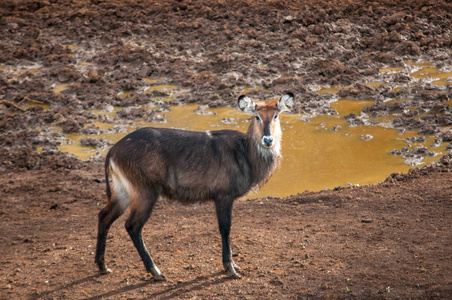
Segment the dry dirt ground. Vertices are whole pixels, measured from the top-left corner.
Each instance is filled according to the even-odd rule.
[[[395,174],[384,183],[365,187],[302,193],[288,198],[269,198],[237,201],[234,210],[232,241],[236,261],[242,269],[243,278],[239,280],[228,279],[222,269],[221,258],[221,244],[212,205],[188,206],[159,202],[145,228],[144,237],[158,265],[168,278],[167,282],[154,282],[147,277],[142,264],[123,226],[126,217],[122,217],[113,225],[107,245],[107,262],[114,273],[100,276],[93,262],[96,234],[96,215],[104,200],[102,167],[97,165],[70,170],[19,171],[1,178],[2,220],[1,297],[7,299],[69,299],[202,298],[228,299],[233,298],[315,298],[381,298],[448,299],[452,294],[452,217],[451,185],[452,175],[448,159],[444,158],[442,167],[414,170],[405,175]]]
[[[376,116],[395,111],[401,112],[392,126],[437,136],[444,141],[451,141],[452,116],[448,102],[452,93],[451,85],[435,86],[426,81],[412,81],[407,74],[380,75],[379,68],[386,66],[403,66],[406,60],[428,59],[438,68],[450,69],[452,45],[452,4],[448,1],[376,1],[363,4],[359,1],[165,1],[2,0],[0,6],[0,148],[0,299],[119,299],[154,298],[161,299],[198,298],[353,299],[452,299],[452,161],[447,154],[434,166],[411,170],[408,174],[391,174],[383,184],[301,193],[287,198],[243,199],[236,202],[233,216],[232,247],[243,276],[241,280],[229,280],[222,271],[220,239],[212,205],[186,206],[160,201],[142,234],[158,266],[169,279],[165,283],[150,280],[124,228],[125,215],[112,226],[107,244],[106,260],[113,273],[105,276],[98,275],[94,260],[97,214],[104,204],[105,196],[101,157],[86,163],[58,151],[58,146],[68,133],[95,134],[104,129],[84,126],[96,122],[121,122],[85,112],[89,109],[108,109],[111,105],[129,107],[151,102],[162,94],[134,92],[123,99],[117,95],[123,91],[141,91],[148,83],[143,78],[163,78],[165,83],[178,85],[182,91],[171,103],[197,103],[212,106],[233,106],[243,86],[264,87],[251,93],[264,99],[291,89],[297,96],[294,112],[308,114],[335,113],[329,104],[334,95],[320,95],[310,92],[310,86],[328,84],[350,86],[341,91],[342,96],[375,100],[375,105],[365,111]],[[388,85],[377,89],[367,88],[362,83],[384,79]],[[382,98],[402,98],[397,104],[386,105]],[[52,87],[66,83],[67,90],[57,94]],[[161,110],[168,109],[167,104],[156,101]],[[410,115],[401,113],[412,107]],[[45,104],[49,106],[31,106],[27,104]]]

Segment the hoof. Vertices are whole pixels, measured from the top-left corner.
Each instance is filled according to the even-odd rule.
[[[108,268],[106,266],[104,261],[100,262],[98,262],[96,261],[97,264],[99,269],[99,273],[103,275],[105,275],[111,273],[113,272]]]
[[[236,269],[240,269],[234,262],[231,262],[224,264],[225,269],[228,273],[228,277],[232,279],[241,279],[241,277],[236,271]]]
[[[240,279],[242,278],[239,274],[234,271],[233,273],[228,272],[228,277],[232,279]]]
[[[153,277],[154,281],[164,281],[168,280],[166,278],[155,265],[150,269],[149,274],[150,275]]]
[[[112,269],[107,268],[99,270],[100,274],[102,275],[106,275],[113,272],[110,270]]]
[[[153,278],[154,281],[165,281],[167,280],[165,276],[162,274],[158,274],[160,275],[154,275]]]

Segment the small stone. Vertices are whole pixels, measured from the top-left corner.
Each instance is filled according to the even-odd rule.
[[[369,217],[363,217],[361,221],[363,223],[371,223],[374,221]]]
[[[100,76],[96,69],[90,69],[88,72],[88,81],[92,83],[93,83],[97,82],[100,78]]]

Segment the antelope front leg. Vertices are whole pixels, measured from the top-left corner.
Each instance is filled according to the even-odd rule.
[[[237,265],[234,261],[230,261],[232,262],[224,263],[224,267],[227,272],[229,277],[235,279],[240,279],[241,277],[236,271],[236,270],[240,270],[241,268],[237,266]]]
[[[232,259],[229,237],[231,225],[232,209],[233,200],[224,200],[226,199],[219,200],[217,199],[215,203],[216,205],[216,209],[219,226],[220,233],[222,238],[222,255],[223,263],[224,267],[228,273],[228,276],[235,279],[239,279],[242,277],[235,271],[240,269],[235,263]]]

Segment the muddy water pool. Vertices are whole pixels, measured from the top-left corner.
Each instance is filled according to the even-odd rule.
[[[250,197],[276,196],[281,197],[309,190],[315,191],[349,184],[360,185],[371,184],[380,182],[393,172],[407,172],[411,167],[404,158],[390,153],[393,149],[400,149],[408,146],[412,149],[418,146],[424,146],[438,155],[423,158],[417,163],[421,165],[436,161],[439,155],[446,153],[446,144],[431,148],[435,138],[427,136],[425,142],[408,144],[407,138],[418,137],[417,132],[412,131],[400,132],[387,126],[375,126],[369,125],[349,126],[343,116],[353,113],[359,115],[364,106],[371,105],[375,102],[340,98],[331,104],[337,111],[339,115],[315,116],[291,115],[285,114],[281,116],[283,135],[283,161],[281,167],[272,178],[259,192],[248,195]],[[71,153],[83,160],[88,160],[93,156],[105,156],[111,144],[116,142],[130,132],[141,127],[149,126],[198,130],[233,129],[246,132],[249,116],[234,108],[208,108],[199,113],[198,105],[186,105],[182,106],[171,106],[171,111],[160,113],[167,123],[154,123],[137,120],[129,121],[122,120],[115,114],[122,108],[116,107],[108,111],[92,110],[96,115],[104,115],[114,119],[113,123],[95,123],[86,125],[106,129],[108,133],[93,135],[67,134],[68,143],[59,146],[61,151]],[[452,73],[435,69],[429,62],[417,63],[406,62],[410,69],[410,76],[419,80],[431,79],[432,84],[443,85],[451,81]],[[141,91],[132,90],[122,91],[118,96],[122,98],[131,93],[149,93],[157,91],[170,95],[159,97],[162,102],[174,99],[179,86],[166,84],[162,79],[143,78],[151,86]],[[110,144],[100,148],[84,146],[80,142],[82,138],[103,139]],[[333,86],[331,87],[318,87],[312,90],[320,94],[329,93],[335,94],[344,87]],[[404,69],[400,67],[389,68],[380,69],[380,73],[396,73]],[[72,83],[64,83],[53,86],[55,93],[61,92]],[[373,88],[385,84],[382,80],[365,84]],[[386,124],[390,124],[395,116],[390,115],[386,117]],[[151,110],[157,107],[141,106],[145,109]],[[250,87],[245,91],[259,89]],[[28,68],[35,72],[35,68]]]
[[[281,115],[283,134],[283,161],[281,167],[267,184],[257,193],[251,194],[247,197],[286,196],[307,190],[317,190],[350,184],[356,184],[360,185],[378,183],[394,172],[406,172],[410,168],[400,156],[391,155],[389,151],[407,146],[406,138],[416,136],[416,132],[405,132],[401,134],[398,130],[376,126],[363,126],[349,127],[346,122],[341,116],[352,112],[359,113],[364,105],[369,105],[368,101],[347,100],[343,99],[333,104],[340,114],[335,116],[318,116],[307,122],[300,119],[301,115]],[[191,130],[200,130],[233,129],[245,132],[248,126],[248,115],[231,108],[213,108],[205,110],[213,114],[197,115],[195,111],[199,105],[171,106],[171,112],[164,113],[168,122],[163,124],[159,124],[137,121],[124,127],[126,131],[130,132],[140,127],[150,126],[176,128]],[[101,138],[115,143],[127,133],[112,133],[92,136],[85,136],[77,134],[71,134],[67,137],[75,143],[60,146],[62,151],[72,153],[85,160],[100,151],[91,147],[82,147],[79,141],[82,137]],[[112,124],[96,123],[97,127],[112,128]],[[433,143],[433,137],[423,143],[419,143],[427,146]],[[424,158],[424,162],[433,161],[436,157]],[[444,147],[438,147],[435,151],[444,153]],[[100,154],[104,156],[109,149],[103,149]]]

